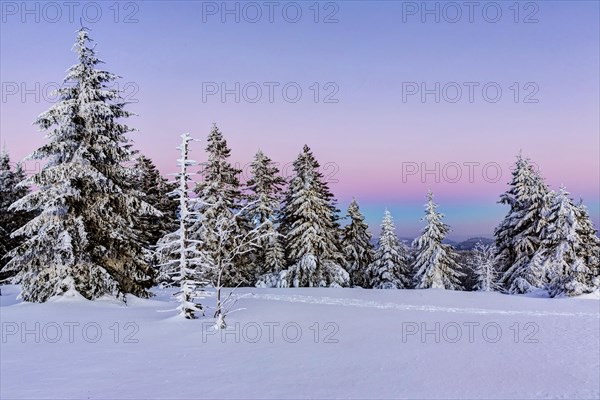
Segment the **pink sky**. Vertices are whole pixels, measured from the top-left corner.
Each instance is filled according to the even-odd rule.
[[[141,132],[133,135],[137,148],[152,158],[164,173],[173,172],[179,135],[185,131],[203,140],[216,121],[232,146],[232,162],[247,164],[258,148],[283,165],[292,161],[305,143],[310,146],[332,180],[331,186],[344,208],[355,195],[376,232],[385,207],[395,213],[400,236],[412,236],[418,233],[425,193],[431,187],[457,238],[490,234],[505,213],[505,207],[495,204],[510,178],[510,168],[519,149],[537,163],[553,190],[563,183],[575,198],[583,197],[597,226],[600,216],[599,35],[597,2],[540,2],[539,24],[517,24],[508,18],[497,23],[422,23],[418,20],[399,23],[401,8],[397,3],[341,2],[337,23],[223,23],[219,19],[201,23],[199,2],[141,3],[137,24],[118,24],[107,18],[90,25],[101,58],[107,61],[107,69],[122,76],[135,103],[129,108],[140,115],[129,122]],[[17,161],[43,143],[43,136],[30,123],[51,104],[23,91],[63,80],[66,68],[76,61],[70,50],[79,22],[37,23],[10,17],[1,27],[2,108],[0,115],[0,141]],[[411,96],[403,103],[402,89],[406,82],[426,83],[427,87],[450,82],[494,82],[503,89],[502,99],[496,103],[487,102],[477,90],[473,103],[463,98],[455,103]],[[296,82],[303,90],[303,98],[296,103],[286,102],[278,91],[273,103],[264,98],[255,103],[210,95],[204,103],[202,86],[209,82],[224,83],[229,87],[250,82]],[[435,182],[435,174],[402,176],[412,166],[434,169],[438,162],[440,167],[440,182]],[[323,103],[326,82],[336,83],[338,103]],[[502,176],[497,182],[482,173],[482,166],[501,166]],[[528,81],[537,85],[536,103],[524,103]],[[321,99],[315,104],[310,87],[318,81]],[[470,183],[466,163],[477,163]],[[450,183],[456,176],[456,164],[461,167],[462,178]],[[519,87],[518,103],[513,100],[515,81]],[[194,150],[201,161],[204,142]]]

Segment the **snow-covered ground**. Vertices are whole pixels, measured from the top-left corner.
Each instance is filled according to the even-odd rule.
[[[0,297],[2,330],[0,377],[0,398],[139,398],[423,398],[600,398],[599,300],[597,294],[576,298],[555,299],[482,293],[433,290],[282,289],[240,289],[238,293],[250,293],[237,303],[244,309],[228,316],[229,330],[214,332],[211,317],[183,321],[175,317],[170,291],[155,289],[156,297],[149,300],[130,298],[126,307],[110,299],[93,302],[77,299],[62,299],[44,304],[19,303],[16,299],[18,286],[4,286]],[[206,298],[206,304],[214,303],[214,298]]]

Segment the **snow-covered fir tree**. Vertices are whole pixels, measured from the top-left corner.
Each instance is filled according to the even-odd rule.
[[[510,209],[503,221],[495,231],[497,258],[497,264],[501,274],[500,281],[503,289],[511,293],[525,293],[536,288],[542,288],[546,282],[543,268],[540,257],[534,257],[538,252],[542,239],[541,234],[546,223],[545,218],[548,205],[551,201],[551,196],[541,176],[535,169],[529,160],[519,155],[517,159],[508,191],[501,196],[500,203],[508,205]]]
[[[371,235],[364,217],[360,211],[357,201],[353,199],[348,208],[347,213],[347,217],[351,221],[343,228],[342,241],[342,246],[346,261],[346,269],[350,276],[350,283],[352,286],[369,287],[370,283],[367,274],[367,269],[372,262],[374,255],[373,246],[371,242]]]
[[[552,297],[562,295],[572,296],[590,292],[595,288],[591,278],[592,274],[588,265],[586,257],[589,253],[590,244],[582,236],[588,227],[580,226],[580,215],[581,209],[569,198],[569,194],[563,186],[559,191],[554,197],[554,201],[550,208],[545,229],[543,235],[544,239],[539,251],[543,254],[544,262],[544,270],[548,275],[550,281],[549,285],[549,292]],[[596,252],[598,249],[598,239],[594,232],[595,242]]]
[[[588,280],[594,290],[600,288],[600,239],[590,217],[586,206],[584,205],[582,200],[580,200],[576,209],[576,217],[578,221],[578,235],[582,243],[581,250],[581,254],[586,266],[588,266],[590,274]]]
[[[428,197],[428,201],[425,207],[425,216],[421,219],[426,222],[426,226],[423,230],[421,235],[412,243],[415,248],[415,257],[412,269],[414,273],[415,286],[419,289],[432,288],[439,288],[457,290],[463,290],[460,280],[464,275],[456,261],[456,255],[451,246],[442,243],[446,235],[449,231],[449,226],[442,222],[443,215],[436,210],[438,206],[433,200],[433,193],[429,190]]]
[[[59,101],[38,117],[36,124],[47,133],[48,142],[32,154],[30,159],[48,160],[40,172],[28,178],[25,183],[39,188],[12,204],[11,211],[36,211],[38,215],[12,235],[25,238],[23,243],[8,254],[11,258],[5,268],[18,272],[17,277],[22,284],[21,296],[25,301],[42,302],[56,295],[73,295],[77,293],[90,300],[106,295],[116,296],[124,300],[127,292],[142,297],[150,296],[147,289],[152,286],[154,273],[148,262],[148,251],[143,248],[136,225],[143,214],[160,214],[157,210],[139,199],[139,194],[133,186],[134,172],[123,167],[123,163],[132,162],[132,150],[125,134],[133,130],[120,121],[130,115],[117,89],[111,88],[118,76],[96,68],[100,64],[86,28],[78,30],[74,49],[78,56],[78,63],[69,69],[65,80],[68,84],[58,90]]]
[[[270,286],[269,282],[273,282],[273,277],[278,275],[285,267],[285,255],[281,237],[276,224],[280,211],[280,197],[281,187],[285,184],[285,180],[279,175],[279,171],[270,158],[259,150],[251,164],[251,179],[247,182],[248,192],[247,216],[254,228],[258,228],[257,233],[262,237],[254,251],[255,258],[254,263],[255,267],[254,276],[255,282],[262,286]]]
[[[151,159],[141,154],[136,160],[135,168],[136,174],[136,186],[142,194],[142,199],[162,213],[161,217],[152,215],[144,216],[140,222],[140,228],[147,240],[149,247],[155,245],[159,239],[176,228],[177,224],[177,203],[167,195],[173,192],[177,186],[163,178]]]
[[[475,289],[481,291],[498,291],[498,275],[495,263],[496,255],[496,250],[494,245],[492,244],[485,245],[480,242],[478,242],[473,249],[469,262],[476,278]]]
[[[203,310],[203,306],[196,301],[204,296],[201,288],[208,283],[201,279],[210,261],[205,258],[205,254],[198,250],[199,242],[189,239],[189,230],[191,225],[199,220],[200,216],[196,211],[190,196],[191,190],[189,186],[192,174],[188,169],[197,163],[189,158],[189,143],[194,140],[188,133],[182,135],[182,144],[176,149],[180,150],[180,157],[177,161],[180,170],[176,177],[177,186],[169,195],[174,196],[178,205],[178,229],[166,235],[158,241],[157,252],[160,256],[160,276],[165,283],[181,288],[176,294],[179,304],[178,310],[180,315],[187,319],[194,319],[197,312]]]
[[[391,213],[386,209],[381,227],[381,232],[378,243],[373,262],[369,265],[367,272],[367,277],[370,287],[377,289],[404,289],[410,287],[410,271],[407,262],[407,253],[403,244],[399,242],[395,232],[395,227]]]
[[[314,157],[308,146],[304,146],[303,150],[293,163],[294,173],[289,183],[283,205],[283,212],[281,228],[286,238],[286,253],[288,264],[285,277],[289,286],[298,287],[333,286],[347,286],[349,282],[349,274],[341,267],[345,264],[340,241],[340,230],[338,222],[336,203],[333,195],[319,170],[319,164]]]
[[[253,265],[250,248],[239,251],[239,241],[246,237],[252,228],[244,213],[238,212],[244,207],[239,178],[240,170],[236,168],[229,162],[230,150],[225,139],[217,126],[214,124],[209,135],[206,150],[209,159],[203,164],[202,181],[197,184],[195,191],[197,195],[199,207],[197,211],[202,214],[202,221],[193,225],[190,237],[201,242],[201,249],[213,260],[231,260],[228,265],[223,266],[220,279],[223,286],[251,285],[253,278]],[[229,256],[234,249],[238,250],[233,260]],[[214,285],[218,277],[213,274],[210,278]],[[217,266],[213,266],[212,271],[218,271]],[[227,240],[221,235],[226,234]]]
[[[7,260],[6,256],[8,252],[19,244],[19,238],[12,238],[9,236],[33,217],[28,213],[21,211],[9,211],[9,205],[25,196],[28,192],[27,186],[19,185],[19,183],[25,180],[25,175],[20,163],[11,169],[10,157],[7,151],[3,150],[0,154],[0,269],[6,264]],[[16,272],[11,274],[0,272],[0,281],[8,278]]]

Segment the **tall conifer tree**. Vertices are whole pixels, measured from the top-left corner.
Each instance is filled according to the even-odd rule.
[[[347,286],[349,282],[349,275],[341,266],[345,263],[341,249],[340,238],[340,230],[338,222],[336,203],[333,195],[319,170],[319,165],[308,146],[304,146],[303,150],[293,164],[294,170],[294,175],[290,181],[284,201],[282,227],[286,240],[286,253],[288,262],[287,279],[289,286],[298,287],[333,286]]]
[[[404,289],[410,287],[410,271],[407,262],[407,257],[406,250],[396,237],[394,222],[390,212],[386,210],[383,218],[381,232],[378,242],[378,246],[372,264],[368,267],[367,275],[370,282],[370,286],[377,289]]]
[[[456,261],[457,256],[451,246],[442,243],[449,231],[449,226],[442,222],[443,215],[436,210],[438,206],[433,200],[433,194],[430,190],[428,194],[428,201],[426,205],[425,217],[421,218],[426,222],[426,226],[423,230],[421,235],[414,241],[413,245],[416,249],[413,270],[415,274],[415,280],[416,288],[420,289],[431,288],[439,288],[457,290],[463,290],[460,280],[464,275],[461,271]]]
[[[541,245],[543,229],[546,223],[545,218],[547,211],[548,205],[551,200],[548,189],[542,178],[528,159],[519,155],[517,159],[508,191],[501,196],[500,203],[508,205],[510,209],[507,215],[495,232],[497,257],[497,264],[501,274],[500,281],[503,289],[511,293],[524,293],[536,288],[542,288],[546,282],[541,257],[535,257]]]
[[[265,274],[276,274],[285,269],[285,255],[281,236],[276,225],[280,212],[280,192],[285,180],[279,175],[279,171],[270,158],[259,149],[251,165],[251,178],[247,184],[249,192],[248,199],[247,216],[261,238],[256,245],[254,252],[255,256],[254,263],[255,267],[254,280]]]
[[[221,272],[221,285],[226,286],[253,285],[253,265],[250,248],[242,250],[238,248],[239,243],[252,228],[244,213],[240,212],[244,206],[244,200],[241,193],[239,177],[241,171],[233,166],[229,160],[231,152],[223,135],[216,125],[213,125],[207,141],[206,151],[209,159],[203,164],[202,181],[197,184],[195,191],[197,195],[199,207],[198,211],[202,216],[202,220],[191,228],[191,237],[201,242],[201,251],[206,252],[208,257],[213,260],[220,260],[229,259],[229,254],[236,252],[237,256],[232,260],[230,265],[224,266]],[[227,238],[218,236],[226,230]],[[211,276],[210,280],[215,281],[216,276]]]
[[[347,216],[351,221],[343,228],[342,241],[342,246],[346,261],[346,268],[350,276],[350,281],[352,286],[368,287],[370,283],[367,276],[367,269],[373,260],[374,254],[373,246],[371,242],[371,235],[365,222],[356,199],[353,199],[348,208]]]
[[[592,277],[590,254],[598,251],[600,241],[595,234],[588,236],[588,228],[591,224],[590,220],[582,219],[581,208],[574,204],[565,188],[561,187],[560,191],[555,195],[548,214],[547,223],[543,236],[543,241],[539,251],[544,259],[544,269],[548,275],[550,296],[565,295],[571,296],[591,292],[595,287]],[[597,269],[597,257],[595,266]]]
[[[46,159],[47,163],[40,172],[27,179],[26,183],[39,188],[13,204],[10,210],[40,213],[14,234],[24,238],[24,242],[10,253],[11,259],[5,267],[9,270],[16,271],[22,284],[22,298],[27,301],[42,302],[55,295],[78,293],[89,300],[108,295],[123,298],[128,293],[143,297],[149,296],[147,290],[153,283],[153,270],[148,262],[148,255],[136,227],[142,215],[160,213],[139,198],[141,194],[133,188],[134,172],[123,167],[123,163],[133,161],[129,141],[125,135],[133,130],[120,121],[130,115],[118,90],[110,87],[117,78],[113,73],[98,69],[100,63],[86,28],[78,30],[74,49],[78,57],[78,63],[69,69],[65,80],[68,84],[58,90],[59,101],[38,117],[36,124],[43,130],[47,130],[49,142],[31,154],[30,159]]]

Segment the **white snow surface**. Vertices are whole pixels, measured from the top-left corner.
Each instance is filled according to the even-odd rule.
[[[0,398],[92,398],[129,399],[264,398],[467,398],[471,399],[562,398],[595,399],[600,398],[600,305],[598,293],[574,298],[548,298],[529,296],[511,296],[495,293],[430,290],[376,290],[324,288],[288,289],[240,288],[235,293],[246,294],[236,305],[244,309],[227,316],[228,330],[215,333],[211,316],[189,321],[176,316],[177,303],[170,290],[154,288],[155,298],[145,300],[129,296],[127,306],[109,298],[93,302],[77,297],[55,299],[45,304],[23,303],[16,299],[19,286],[3,286],[0,307],[2,334],[0,366]],[[209,306],[214,306],[214,296],[203,300]],[[422,338],[423,327],[431,332]]]

